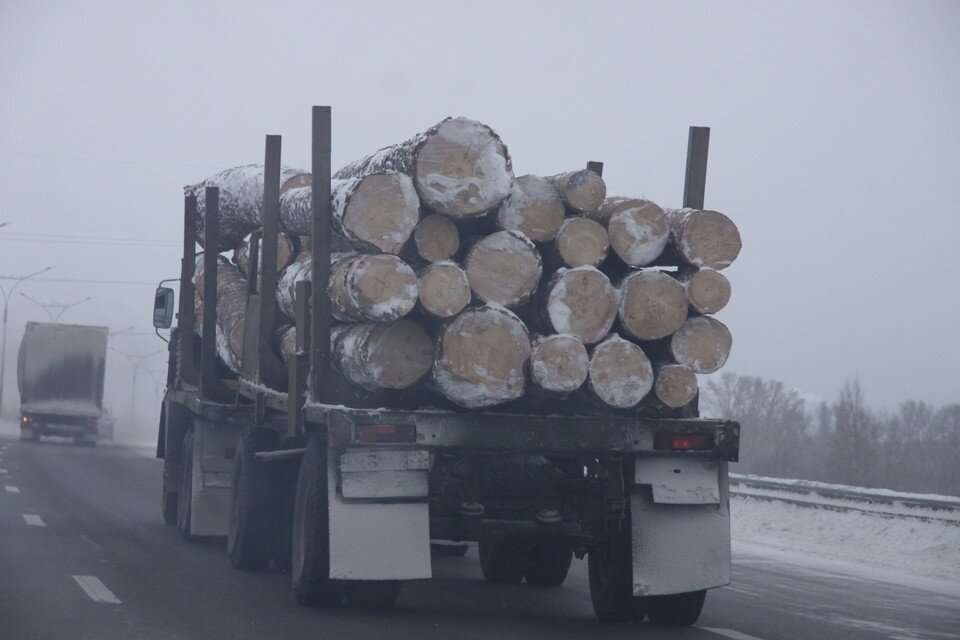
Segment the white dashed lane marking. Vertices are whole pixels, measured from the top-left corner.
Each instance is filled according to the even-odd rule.
[[[101,580],[94,576],[85,576],[73,575],[72,577],[90,598],[96,602],[116,604],[121,604],[120,600],[105,586]]]
[[[23,518],[27,524],[31,526],[44,527],[46,526],[44,522],[39,515],[33,514],[23,514]]]
[[[13,493],[20,493],[19,487],[10,485],[5,485],[4,489],[5,488],[6,492]]]
[[[703,630],[729,638],[733,640],[760,640],[759,638],[740,632],[734,630],[718,628],[711,628],[701,627]]]

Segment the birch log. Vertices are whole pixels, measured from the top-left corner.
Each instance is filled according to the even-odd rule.
[[[237,373],[241,371],[247,296],[247,282],[235,266],[221,258],[217,270],[217,293],[216,310],[217,316],[215,341],[217,354],[228,368]],[[202,257],[198,262],[194,279],[196,292],[195,301],[196,326],[198,333],[202,333],[204,305],[202,296],[204,275]]]
[[[290,265],[279,275],[277,293],[277,302],[282,312],[290,319],[295,319],[295,295],[297,282],[304,280],[309,282],[312,278],[312,254],[307,251],[302,251]]]
[[[408,176],[394,173],[374,173],[369,175],[351,179],[333,181],[331,185],[332,206],[331,208],[333,229],[360,250],[397,254],[409,238],[419,220],[419,201],[412,182]],[[282,196],[280,209],[281,223],[293,233],[305,235],[310,234],[312,222],[312,187],[305,187],[289,191]]]
[[[651,363],[641,348],[635,344],[616,336],[612,336],[594,347],[590,359],[588,376],[590,389],[603,403],[616,408],[629,408],[639,403],[653,387],[654,377]]]
[[[648,341],[666,337],[679,329],[687,317],[688,310],[686,296],[683,288],[676,280],[665,273],[654,269],[644,269],[630,273],[620,284],[620,304],[619,313],[621,328],[632,338],[643,341]]]
[[[296,326],[288,326],[280,333],[279,340],[279,350],[282,360],[288,364],[292,361],[296,354]]]
[[[690,308],[696,313],[705,314],[717,313],[727,305],[731,296],[731,286],[728,279],[721,273],[705,268],[693,271],[679,271],[675,277],[683,285]]]
[[[249,233],[262,226],[263,176],[263,165],[246,165],[225,170],[197,184],[184,186],[184,194],[197,196],[197,220],[198,242],[203,245],[203,237],[205,202],[205,187],[219,187],[219,215],[218,252],[236,248]],[[288,190],[310,184],[311,178],[309,173],[289,167],[281,167],[281,197]]]
[[[500,229],[520,231],[534,242],[545,242],[555,239],[565,217],[565,208],[558,191],[547,179],[532,175],[526,175],[516,178],[509,196],[501,205],[497,214],[497,223]]]
[[[663,252],[669,237],[669,223],[665,213],[659,206],[647,200],[616,197],[606,199],[594,218],[607,226],[611,250],[629,267],[641,267],[651,264]]]
[[[468,279],[464,271],[452,261],[445,261],[431,264],[421,270],[418,275],[418,294],[420,303],[425,310],[432,315],[442,318],[452,317],[464,309],[469,303],[471,299],[471,290]]]
[[[330,298],[333,316],[340,321],[364,321],[389,322],[401,318],[412,310],[418,300],[417,278],[412,269],[404,262],[395,256],[384,254],[357,254],[342,259],[333,265],[327,291]]]
[[[277,272],[281,273],[285,268],[291,264],[294,258],[294,248],[293,243],[287,234],[280,232],[277,238]],[[250,250],[251,240],[249,235],[238,248],[233,251],[233,261],[245,277],[249,278],[250,268]],[[259,258],[262,258],[263,247],[261,243],[259,251]]]
[[[369,390],[378,389],[403,389],[411,386],[429,372],[433,361],[434,344],[421,326],[409,320],[399,320],[394,322],[382,323],[367,322],[334,328],[331,337],[331,351],[337,367],[350,382]]]
[[[465,269],[472,291],[484,302],[496,304],[509,308],[520,305],[528,301],[539,283],[542,272],[542,261],[539,253],[531,241],[522,233],[515,231],[499,231],[481,239],[470,249],[465,260]]]
[[[436,212],[458,219],[475,217],[494,209],[508,196],[513,182],[512,164],[506,148],[496,133],[489,127],[476,121],[458,117],[447,119],[402,143],[382,149],[374,154],[340,169],[334,177],[338,179],[354,178],[381,172],[393,172],[402,173],[412,178],[423,205]]]
[[[675,362],[687,366],[696,373],[703,374],[713,373],[725,364],[732,347],[732,336],[728,328],[721,322],[709,316],[695,316],[687,319],[676,333],[670,339],[669,348]]]
[[[556,175],[547,178],[557,189],[565,206],[573,213],[587,213],[596,211],[602,204],[606,195],[606,186],[601,176],[590,170],[585,169]]]
[[[686,405],[694,399],[698,392],[698,383],[695,373],[689,367],[678,364],[660,364],[655,367],[655,376],[654,393],[657,399],[665,405],[672,408],[678,408]]]
[[[434,379],[438,387],[447,398],[463,407],[472,408],[488,407],[519,398],[524,394],[526,381],[526,366],[532,349],[526,327],[514,314],[503,308],[487,306],[467,309],[447,324],[437,342],[437,352],[433,370]]]
[[[425,217],[417,224],[413,232],[413,244],[417,255],[428,262],[437,262],[447,260],[456,254],[460,245],[460,238],[458,228],[448,217],[438,214],[434,214]]]
[[[559,229],[555,244],[555,248],[561,262],[569,267],[592,266],[597,266],[606,258],[609,247],[609,239],[607,230],[601,225],[593,220],[581,217],[574,217],[566,220]]]
[[[556,272],[547,286],[546,307],[546,315],[553,330],[557,333],[571,335],[586,344],[592,344],[601,340],[609,333],[617,316],[619,296],[616,290],[605,275],[594,267],[585,266],[572,269],[561,269]]]
[[[576,390],[582,386],[588,376],[589,359],[585,346],[581,341],[571,335],[550,335],[537,338],[532,344],[530,362],[530,374],[531,382],[538,387],[550,392],[566,394]]]
[[[719,270],[728,266],[735,260],[741,248],[741,238],[736,225],[725,215],[715,211],[687,209],[680,210],[667,210],[670,226],[670,243],[680,260],[697,267],[707,267]]]

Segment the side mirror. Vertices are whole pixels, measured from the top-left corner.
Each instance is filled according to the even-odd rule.
[[[153,324],[156,329],[167,329],[171,327],[173,319],[175,298],[173,289],[166,287],[158,287],[155,294],[155,298],[153,314]]]

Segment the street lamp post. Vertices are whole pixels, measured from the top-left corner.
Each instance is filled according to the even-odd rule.
[[[24,293],[21,292],[21,296],[38,306],[42,307],[47,314],[51,322],[55,324],[59,323],[60,318],[66,310],[92,299],[91,296],[75,302],[66,304],[57,302],[46,303],[38,301]],[[56,316],[49,309],[60,309]]]
[[[10,277],[4,276],[0,276],[0,280],[16,280],[8,291],[0,284],[0,293],[2,293],[4,300],[2,327],[2,337],[0,337],[0,410],[2,412],[4,383],[6,345],[7,339],[8,307],[9,299],[16,287],[26,280],[49,270],[53,267],[49,266],[36,272],[23,276],[16,276]]]
[[[140,355],[131,354],[111,346],[110,349],[126,357],[133,368],[133,372],[131,392],[131,417],[136,413],[136,390],[137,374],[140,369],[149,372],[151,371],[142,365],[145,360],[165,351],[162,349],[148,354]]]

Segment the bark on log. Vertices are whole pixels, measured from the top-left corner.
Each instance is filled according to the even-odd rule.
[[[591,266],[585,266],[572,269],[561,269],[556,272],[547,286],[546,307],[547,318],[553,330],[560,334],[568,334],[587,344],[592,344],[601,340],[609,333],[617,316],[619,299],[617,291],[603,273]]]
[[[686,405],[694,399],[698,392],[698,383],[695,373],[689,367],[678,364],[660,364],[654,367],[655,375],[654,393],[657,399],[666,406],[673,408],[678,408]]]
[[[241,371],[247,296],[247,282],[236,267],[221,257],[217,270],[217,296],[216,307],[217,317],[215,343],[218,356],[229,369],[237,373]],[[202,296],[204,278],[202,256],[198,261],[194,277],[195,287],[195,308],[197,332],[202,334],[204,303]]]
[[[465,269],[472,291],[484,302],[496,304],[509,308],[520,305],[528,301],[538,285],[542,274],[542,261],[539,253],[531,241],[518,231],[499,231],[481,239],[470,249],[465,260]]]
[[[732,347],[732,336],[728,328],[721,322],[709,316],[695,316],[687,319],[679,330],[670,338],[669,350],[675,362],[687,366],[696,373],[703,374],[713,373],[725,364]]]
[[[459,313],[469,304],[472,295],[468,279],[465,272],[453,262],[445,261],[431,264],[421,270],[418,275],[418,290],[419,300],[423,308],[432,315],[443,318],[449,318]]]
[[[706,210],[683,209],[666,211],[670,224],[670,243],[679,258],[690,265],[720,270],[730,265],[738,255],[742,246],[739,232],[735,224],[726,216],[719,212]]]
[[[512,164],[507,149],[495,132],[483,123],[463,118],[449,118],[402,143],[385,148],[368,157],[343,167],[333,176],[339,180],[386,172],[404,173],[412,178],[423,205],[435,212],[444,214],[456,219],[475,217],[495,208],[507,197],[513,182]]]
[[[296,258],[281,274],[278,281],[277,296],[277,302],[282,312],[290,319],[295,319],[295,299],[296,283],[302,280],[310,281],[312,277],[311,265],[312,255],[309,251],[302,251]]]
[[[380,389],[404,389],[410,387],[429,372],[434,358],[434,345],[424,329],[408,319],[385,323],[367,322],[334,328],[331,338],[331,351],[337,367],[350,382],[369,390]]]
[[[557,235],[555,247],[560,260],[568,267],[597,266],[606,258],[609,247],[609,239],[607,231],[602,225],[590,219],[581,217],[574,217],[566,220],[561,227]]]
[[[208,187],[216,187],[220,188],[219,203],[219,216],[218,252],[236,248],[245,236],[262,225],[263,175],[263,165],[246,165],[223,171],[197,184],[184,186],[184,194],[197,196],[197,220],[198,242],[203,245],[203,235],[205,204],[204,190]],[[286,191],[312,183],[310,173],[289,167],[281,167],[281,197]]]
[[[683,285],[690,308],[696,313],[705,314],[717,313],[727,305],[731,296],[731,286],[728,279],[722,274],[711,269],[701,269],[694,271],[679,271],[675,277]]]
[[[413,232],[413,246],[417,255],[428,262],[438,262],[451,259],[460,248],[460,236],[456,225],[448,217],[438,214],[434,214],[425,217],[417,224]]]
[[[282,359],[285,363],[289,364],[296,355],[296,326],[288,326],[280,333],[279,340],[279,352]]]
[[[654,203],[640,199],[615,197],[606,199],[594,218],[607,226],[611,248],[626,265],[633,267],[641,267],[653,263],[662,253],[669,238],[669,223],[666,215],[660,207]]]
[[[589,387],[598,398],[607,405],[617,408],[627,408],[635,406],[646,396],[653,386],[654,380],[652,365],[643,350],[635,344],[617,336],[612,336],[592,349],[589,367]]]
[[[540,388],[550,392],[566,394],[575,391],[583,385],[588,375],[589,359],[585,346],[581,341],[571,335],[551,335],[537,338],[532,344],[530,362],[530,374],[531,382]]]
[[[586,169],[554,175],[547,178],[557,189],[563,202],[569,211],[576,213],[588,213],[596,211],[602,204],[606,196],[606,186],[602,177],[593,171]]]
[[[292,241],[286,233],[278,232],[277,255],[277,273],[281,273],[285,268],[291,264],[294,258],[294,246]],[[233,261],[245,277],[249,278],[250,240],[249,235],[238,248],[233,251]],[[262,243],[259,252],[261,260],[262,258]]]
[[[439,336],[433,374],[437,386],[448,399],[467,408],[488,407],[519,398],[524,394],[526,381],[526,367],[531,351],[529,335],[525,326],[514,314],[503,308],[486,306],[466,310],[446,325]]]
[[[339,321],[361,321],[390,322],[403,317],[412,310],[418,300],[417,278],[412,269],[398,257],[385,254],[356,254],[342,259],[333,266],[327,290],[331,304],[332,315]]]
[[[332,223],[335,231],[350,241],[357,248],[364,251],[398,254],[419,221],[419,200],[412,182],[408,176],[395,173],[374,173],[362,177],[344,180],[334,180],[331,185],[332,207]],[[310,234],[312,222],[312,187],[305,187],[288,191],[281,197],[280,210],[281,222],[290,232],[305,235]]]
[[[500,229],[520,231],[534,242],[546,242],[555,239],[565,217],[565,208],[558,191],[547,179],[532,175],[519,176],[515,181],[509,197],[501,205],[497,213],[497,223]]]
[[[648,341],[666,337],[679,329],[687,318],[688,310],[686,295],[682,286],[666,273],[653,269],[645,269],[630,273],[619,285],[620,297],[619,317],[622,329],[632,338],[643,341]]]

